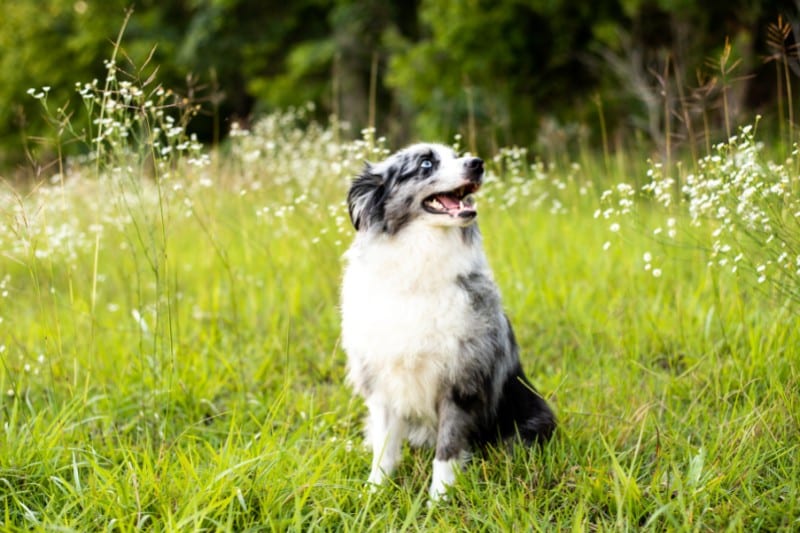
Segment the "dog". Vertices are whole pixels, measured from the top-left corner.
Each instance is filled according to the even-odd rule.
[[[518,346],[483,249],[473,194],[481,187],[484,175],[484,162],[478,157],[459,157],[451,148],[438,144],[414,144],[375,164],[366,163],[363,171],[352,181],[347,198],[349,214],[357,235],[347,252],[341,292],[342,344],[348,359],[347,380],[367,405],[366,438],[373,454],[368,483],[379,486],[396,468],[405,439],[413,446],[431,445],[435,447],[429,496],[435,501],[444,495],[472,450],[515,436],[528,444],[547,441],[555,430],[557,420],[549,406],[531,385],[520,365]]]

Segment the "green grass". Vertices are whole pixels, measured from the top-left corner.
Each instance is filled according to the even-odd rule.
[[[800,528],[800,396],[798,315],[790,303],[755,290],[732,274],[708,268],[702,251],[660,246],[662,276],[644,269],[643,254],[659,245],[635,232],[611,235],[605,221],[594,218],[600,190],[626,174],[622,167],[605,173],[588,158],[581,168],[554,169],[538,180],[503,174],[480,194],[480,219],[487,251],[522,348],[524,367],[558,413],[560,428],[554,440],[541,449],[497,447],[473,458],[446,502],[427,506],[431,451],[407,451],[393,482],[373,494],[364,487],[370,459],[359,432],[364,407],[344,384],[345,355],[340,348],[337,304],[342,254],[352,237],[343,202],[348,179],[371,149],[368,144],[339,145],[326,129],[300,132],[276,118],[259,133],[234,139],[230,150],[202,169],[179,163],[153,178],[142,178],[145,166],[90,175],[92,164],[76,167],[64,181],[26,192],[3,190],[0,225],[0,392],[0,520],[8,530],[472,530],[795,530]],[[629,165],[642,165],[641,156],[628,153]]]

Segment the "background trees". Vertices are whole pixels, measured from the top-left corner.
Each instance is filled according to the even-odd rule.
[[[750,116],[780,99],[779,111],[788,116],[789,102],[785,72],[798,67],[791,24],[781,43],[767,39],[779,20],[795,22],[798,11],[794,2],[733,0],[698,3],[680,0],[598,0],[590,3],[565,0],[421,0],[414,2],[333,0],[265,1],[243,0],[139,0],[126,30],[118,63],[128,75],[147,77],[158,67],[158,82],[204,103],[192,126],[208,142],[225,134],[230,118],[248,119],[253,113],[313,101],[321,119],[333,113],[352,125],[354,133],[371,124],[397,144],[415,138],[450,139],[454,133],[465,134],[469,147],[485,149],[514,143],[534,146],[541,152],[608,139],[606,149],[641,140],[662,151],[678,145],[698,149],[743,112]],[[74,84],[103,76],[103,59],[108,57],[128,7],[128,0],[21,0],[4,6],[0,29],[0,164],[7,168],[24,160],[24,148],[37,149],[29,138],[47,131],[40,104],[25,93],[29,88],[50,87],[47,105],[73,111],[80,102]],[[767,64],[772,57],[781,68]]]

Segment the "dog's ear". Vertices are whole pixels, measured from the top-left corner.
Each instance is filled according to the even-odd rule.
[[[366,163],[362,173],[352,182],[348,195],[348,207],[351,221],[356,230],[366,229],[382,218],[385,198],[385,183],[384,176],[376,172],[370,163]]]

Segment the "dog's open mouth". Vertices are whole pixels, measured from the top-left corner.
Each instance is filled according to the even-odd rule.
[[[429,196],[423,200],[422,207],[428,212],[434,214],[446,214],[452,217],[467,218],[475,217],[477,213],[475,206],[475,202],[472,194],[480,188],[479,184],[471,182],[451,191],[438,193]]]

